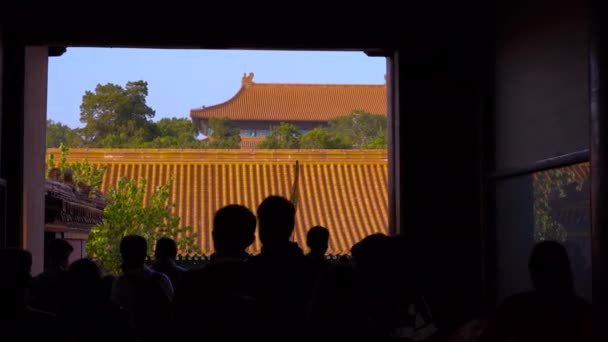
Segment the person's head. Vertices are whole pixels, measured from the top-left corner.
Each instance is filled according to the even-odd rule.
[[[158,239],[156,243],[155,250],[155,257],[158,261],[158,259],[170,259],[174,260],[177,255],[177,246],[176,241],[172,239],[167,237],[163,237]]]
[[[73,247],[65,240],[61,239],[55,239],[50,241],[46,247],[46,253],[48,260],[47,266],[55,268],[58,267],[66,270],[69,262],[69,257],[73,251]]]
[[[307,244],[312,254],[323,255],[325,254],[328,248],[329,236],[329,232],[327,228],[320,226],[314,226],[308,231],[307,236]]]
[[[392,257],[393,255],[395,243],[389,236],[381,233],[376,233],[366,237],[352,247],[351,252],[354,264],[360,270],[367,273],[370,272],[379,273],[391,267],[390,263],[394,261]]]
[[[123,268],[131,269],[134,268],[140,268],[144,266],[145,260],[147,256],[147,244],[146,240],[142,236],[136,235],[127,235],[121,240],[120,247],[120,251],[123,263]]]
[[[70,265],[68,269],[68,274],[71,279],[84,284],[91,284],[96,283],[101,281],[101,272],[97,264],[90,259],[86,258],[81,259],[77,260]]]
[[[270,196],[262,201],[258,208],[259,235],[261,241],[264,246],[278,245],[288,243],[295,226],[295,208],[293,204],[283,197],[277,196]]]
[[[240,205],[228,205],[218,210],[215,214],[213,222],[213,228],[212,233],[215,250],[220,254],[237,254],[245,252],[246,248],[250,246],[255,239],[256,218],[252,211],[245,207]]]
[[[31,253],[25,250],[13,248],[8,248],[4,249],[0,249],[0,296],[3,302],[8,301],[24,303],[24,295],[25,289],[29,286],[31,278],[31,273],[32,258]]]
[[[560,243],[553,241],[543,241],[535,245],[531,253],[529,261],[529,269],[532,282],[535,289],[540,292],[558,294],[571,294],[574,292],[573,283],[569,258],[565,247]]]
[[[70,265],[67,272],[67,278],[69,281],[69,293],[77,297],[84,295],[89,296],[101,295],[103,290],[101,279],[101,272],[97,264],[90,259],[86,258],[78,259]]]

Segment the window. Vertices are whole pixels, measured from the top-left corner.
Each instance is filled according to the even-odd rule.
[[[562,242],[568,250],[570,258],[576,293],[591,302],[591,242],[590,233],[591,229],[590,216],[590,162],[584,162],[568,166],[564,166],[503,179],[496,182],[496,244],[498,297],[499,301],[512,294],[530,289],[531,285],[527,271],[528,257],[535,243],[544,240],[554,240]]]

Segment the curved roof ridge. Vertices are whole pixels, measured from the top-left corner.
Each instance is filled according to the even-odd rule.
[[[386,87],[386,84],[376,83],[369,84],[357,83],[263,83],[251,82],[251,86],[281,86],[316,87]]]
[[[227,100],[223,102],[208,106],[203,105],[202,107],[194,108],[190,110],[191,112],[204,110],[217,108],[225,105],[230,103],[231,102],[236,100],[243,93],[246,88],[245,86],[241,86],[237,92],[237,93]]]
[[[266,87],[270,86],[275,87],[305,87],[309,86],[320,87],[334,87],[338,88],[351,87],[360,87],[381,88],[385,88],[387,84],[338,84],[304,83],[261,83],[251,82],[251,85],[242,85],[239,89],[235,95],[223,102],[208,106],[204,105],[202,107],[192,108],[190,112],[217,108],[224,105],[228,104],[234,101],[247,89],[254,88],[259,86]]]
[[[348,114],[355,110],[363,110],[371,113],[386,114],[388,105],[386,84],[329,84],[307,83],[257,83],[252,81],[252,76],[246,76],[243,81],[241,87],[235,95],[222,103],[193,109],[189,112],[191,117],[206,119],[212,118],[227,117],[233,120],[248,121],[295,121],[324,122],[329,121],[339,116]]]

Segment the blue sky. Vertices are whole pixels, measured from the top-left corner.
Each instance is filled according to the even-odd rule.
[[[48,98],[47,118],[64,123],[73,128],[82,126],[79,120],[79,108],[85,90],[93,90],[97,84],[114,83],[124,86],[127,81],[146,80],[149,88],[148,104],[156,111],[155,121],[165,117],[188,117],[190,108],[216,104],[228,100],[239,90],[243,73],[254,72],[254,81],[262,83],[352,83],[375,84],[384,83],[386,63],[384,58],[370,57],[361,52],[324,52],[204,50],[113,49],[109,48],[69,48],[63,56],[49,58]]]

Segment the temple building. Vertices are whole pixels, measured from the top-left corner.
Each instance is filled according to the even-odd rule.
[[[70,263],[86,256],[86,241],[91,228],[103,220],[103,212],[105,205],[105,200],[102,193],[96,192],[91,193],[90,187],[74,184],[70,176],[68,180],[62,179],[45,179],[45,221],[44,234],[45,244],[55,239],[65,239],[74,249],[70,256]],[[60,175],[61,172],[57,169]]]
[[[193,226],[202,253],[208,255],[213,252],[211,233],[214,213],[223,206],[235,203],[243,204],[254,212],[265,197],[275,194],[290,197],[295,176],[295,160],[300,163],[299,188],[299,198],[293,239],[304,249],[306,232],[314,225],[323,225],[329,229],[331,235],[328,253],[335,254],[348,253],[353,244],[370,234],[388,231],[388,163],[386,150],[264,150],[242,151],[238,150],[126,149],[71,149],[68,161],[88,160],[94,166],[108,165],[100,190],[105,193],[124,176],[134,179],[147,178],[145,202],[156,187],[166,183],[171,175],[175,177],[171,189],[171,201],[176,203],[175,213],[179,215],[183,226]],[[250,249],[251,254],[260,252],[260,244],[257,240]],[[47,153],[59,154],[58,149],[49,149]]]
[[[325,125],[331,120],[340,116],[347,115],[356,110],[365,111],[369,113],[387,115],[387,93],[385,84],[301,84],[279,83],[257,83],[253,81],[254,74],[250,73],[243,76],[241,89],[229,100],[219,104],[192,109],[190,113],[191,118],[204,135],[211,134],[208,124],[209,119],[226,117],[234,121],[240,129],[241,141],[241,148],[254,148],[270,131],[272,127],[283,122],[294,124],[302,134],[316,127]]]

